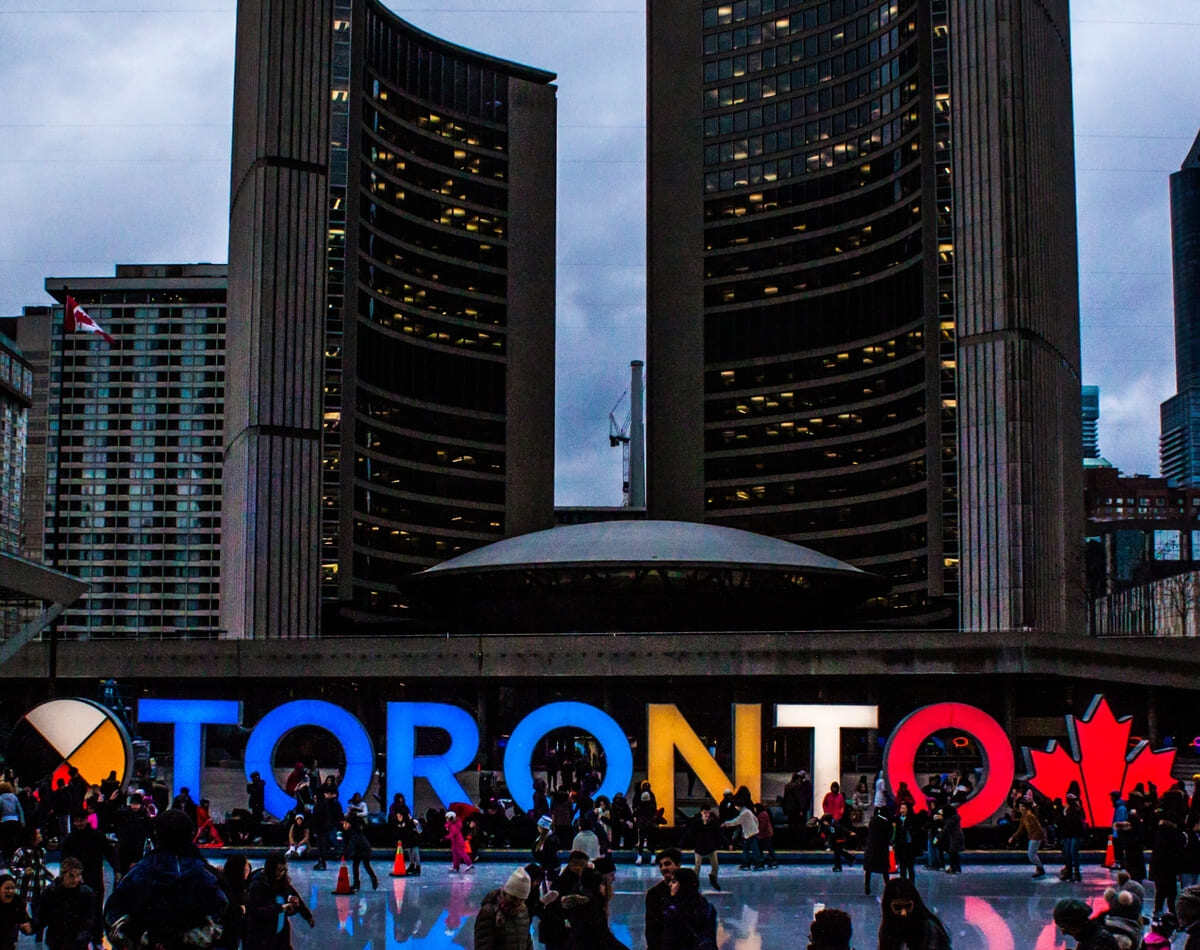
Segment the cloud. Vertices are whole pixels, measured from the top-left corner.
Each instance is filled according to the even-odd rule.
[[[0,316],[18,312],[25,303],[45,303],[45,276],[111,274],[114,262],[225,260],[235,11],[187,12],[164,1],[140,12],[117,0],[95,0],[109,12],[57,13],[43,4],[25,3],[22,15],[0,11],[0,83],[8,95],[0,126],[7,141],[0,168]],[[607,447],[607,411],[628,384],[628,360],[644,356],[645,19],[640,0],[543,0],[541,14],[511,12],[531,6],[524,0],[452,0],[452,7],[393,4],[414,25],[463,45],[554,71],[559,76],[557,436],[558,494],[561,502],[611,501],[619,485],[619,453]],[[1076,127],[1083,379],[1102,388],[1101,446],[1114,463],[1141,471],[1157,471],[1158,401],[1173,389],[1169,227],[1167,173],[1178,166],[1200,124],[1194,83],[1196,29],[1175,25],[1200,21],[1195,0],[1163,0],[1133,5],[1124,0],[1076,0],[1071,4]]]
[[[1158,471],[1158,446],[1157,442],[1159,411],[1160,404],[1174,393],[1174,379],[1153,373],[1143,373],[1101,390],[1099,433],[1101,454],[1128,474],[1152,474]],[[1153,427],[1147,431],[1145,424],[1147,419],[1153,419]]]

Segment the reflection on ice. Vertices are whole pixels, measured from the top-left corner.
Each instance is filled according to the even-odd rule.
[[[294,927],[296,948],[344,948],[348,950],[446,950],[473,947],[474,915],[485,894],[501,885],[512,868],[506,864],[480,864],[472,875],[451,877],[444,866],[427,863],[422,878],[382,878],[378,890],[365,889],[351,896],[333,896],[333,873],[314,873],[306,866],[294,864],[291,875],[317,917],[317,927]],[[1064,885],[1053,878],[1031,881],[1023,866],[972,869],[959,876],[918,873],[918,887],[952,935],[955,950],[1062,950],[1067,944],[1050,921],[1054,902],[1065,895],[1080,896],[1100,907],[1107,876],[1099,869],[1090,870],[1083,885]],[[765,874],[722,873],[722,892],[705,891],[721,917],[718,934],[721,950],[788,950],[803,945],[816,902],[846,910],[853,918],[856,947],[873,947],[880,917],[878,899],[864,896],[858,874],[833,875],[827,868],[784,867]],[[656,869],[620,866],[611,911],[612,931],[625,946],[643,948],[643,892],[659,879]]]

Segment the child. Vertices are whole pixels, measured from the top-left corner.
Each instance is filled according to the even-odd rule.
[[[0,877],[0,950],[17,950],[18,931],[32,936],[34,930],[25,905],[19,898],[16,881],[11,874],[3,873]]]
[[[450,842],[452,865],[449,873],[458,873],[461,865],[466,864],[465,871],[474,871],[473,863],[468,852],[463,832],[462,822],[458,820],[456,813],[448,810],[445,817],[446,821],[446,832],[444,839]]]

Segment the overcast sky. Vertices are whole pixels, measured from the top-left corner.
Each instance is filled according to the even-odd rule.
[[[46,275],[111,275],[114,263],[226,261],[234,17],[231,0],[0,0],[0,89],[6,94],[0,129],[7,143],[0,154],[0,315],[16,315],[23,305],[49,302],[42,288]],[[558,189],[557,503],[619,504],[620,455],[607,444],[607,413],[628,386],[628,362],[644,355],[644,12],[638,0],[397,0],[392,9],[411,22],[448,40],[557,72],[559,92]],[[1200,43],[1200,0],[1073,0],[1072,11],[1084,382],[1101,386],[1101,450],[1126,472],[1157,472],[1158,404],[1174,391],[1168,174],[1177,169],[1200,125],[1196,56]]]

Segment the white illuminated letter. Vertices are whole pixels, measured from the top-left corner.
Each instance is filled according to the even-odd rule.
[[[825,705],[779,704],[776,708],[776,728],[810,728],[814,729],[813,746],[814,815],[819,814],[820,802],[834,780],[840,782],[840,730],[844,728],[878,728],[878,707],[874,705]]]

